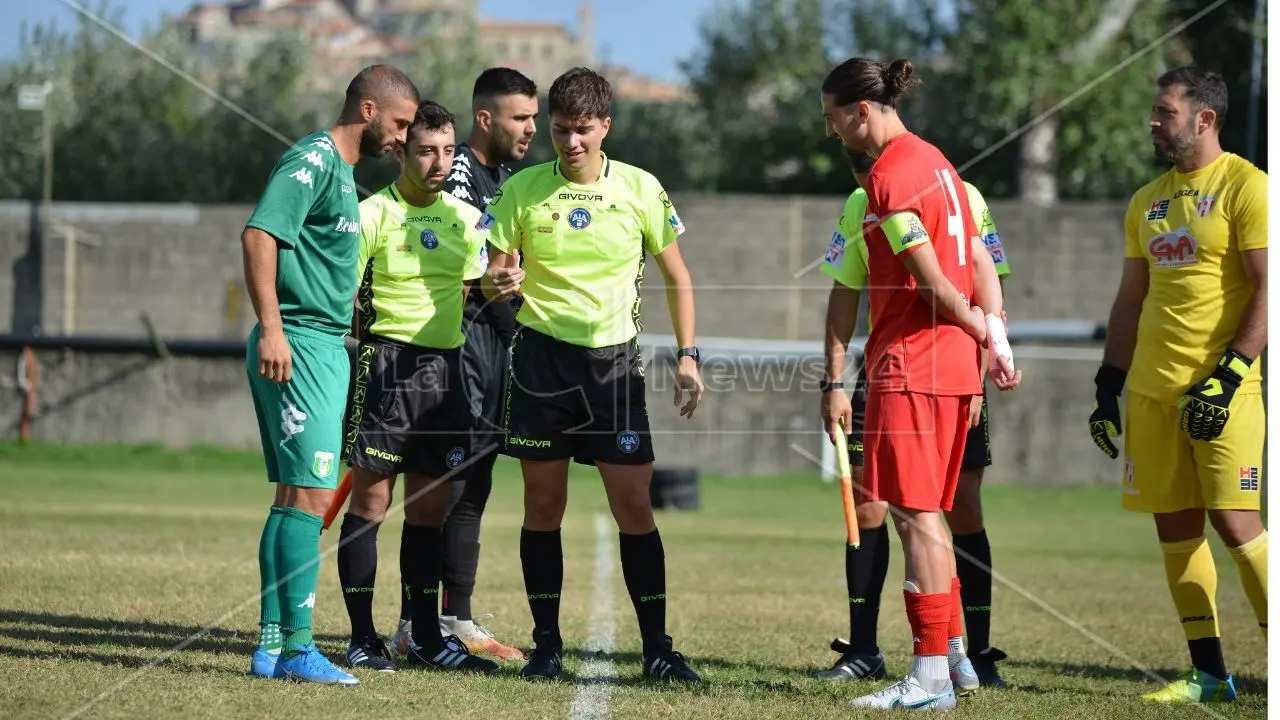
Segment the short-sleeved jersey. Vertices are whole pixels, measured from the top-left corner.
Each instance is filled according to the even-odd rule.
[[[359,248],[361,332],[417,346],[441,349],[457,348],[465,342],[462,328],[464,279],[476,276],[485,239],[476,227],[481,211],[445,192],[428,207],[418,207],[407,203],[394,183],[361,202],[361,239]]]
[[[866,242],[863,236],[865,226],[876,222],[876,216],[866,214],[867,198],[865,189],[857,188],[848,198],[827,249],[821,268],[823,273],[848,288],[861,291],[866,288],[868,275]],[[965,182],[971,213],[979,225],[979,231],[986,249],[993,259],[998,277],[1002,278],[1011,275],[1011,269],[994,219],[983,197],[972,184]]]
[[[864,232],[868,248],[868,268],[875,281],[869,289],[872,328],[866,350],[868,384],[872,390],[913,392],[938,395],[981,395],[978,344],[959,326],[940,316],[918,292],[918,286],[900,255],[915,252],[928,238],[943,274],[966,300],[973,295],[973,272],[968,260],[969,245],[978,233],[965,188],[954,168],[938,149],[912,133],[906,133],[888,141],[867,178],[868,213],[878,217]],[[910,236],[890,239],[881,224],[899,212],[912,214]]]
[[[1187,174],[1171,169],[1133,194],[1126,215],[1126,258],[1145,258],[1149,266],[1149,285],[1139,321],[1137,343],[1127,382],[1128,390],[1159,401],[1175,402],[1190,386],[1208,376],[1234,336],[1254,290],[1243,263],[1242,252],[1268,247],[1267,175],[1244,158],[1226,152],[1208,166]],[[1241,387],[1257,387],[1261,380],[1257,361]]]
[[[456,146],[454,159],[445,186],[445,192],[483,211],[497,194],[502,185],[514,174],[509,166],[502,164],[492,168],[482,164],[470,146],[464,142]],[[465,278],[471,280],[480,277],[485,268],[486,262],[479,267],[480,273],[473,277]],[[487,261],[487,254],[483,259]]]
[[[311,329],[340,339],[350,332],[353,296],[356,286],[360,223],[360,213],[352,166],[343,161],[327,131],[318,131],[302,138],[281,156],[271,173],[265,189],[246,226],[262,230],[278,240],[276,289],[284,328]]]
[[[522,285],[523,303],[516,319],[520,324],[563,341],[592,349],[628,342],[641,331],[640,294],[646,253],[656,256],[675,243],[685,227],[659,181],[647,171],[605,157],[600,180],[586,186],[570,182],[561,172],[558,160],[534,166],[512,175],[487,209],[478,226],[489,231],[489,242],[501,252],[521,251],[525,279]]]

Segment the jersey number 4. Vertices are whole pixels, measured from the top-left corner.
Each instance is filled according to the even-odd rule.
[[[935,175],[944,194],[944,201],[947,207],[947,231],[954,239],[957,246],[959,265],[962,267],[966,265],[966,252],[965,231],[962,213],[951,170],[947,169],[935,169]]]

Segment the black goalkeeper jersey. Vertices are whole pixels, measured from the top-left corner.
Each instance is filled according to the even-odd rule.
[[[456,145],[455,156],[445,187],[445,191],[483,211],[497,194],[500,187],[513,173],[510,167],[501,164],[494,168],[488,167],[480,162],[469,145],[464,142]],[[484,322],[494,326],[508,343],[514,331],[515,307],[509,302],[491,302],[485,299],[478,280],[473,282],[464,307],[464,322]]]

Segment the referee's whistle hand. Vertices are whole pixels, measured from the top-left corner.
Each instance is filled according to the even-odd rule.
[[[696,363],[692,358],[684,357],[680,361],[676,374],[674,405],[679,406],[681,416],[691,419],[704,391],[704,387]],[[681,407],[682,395],[687,392],[688,399]]]

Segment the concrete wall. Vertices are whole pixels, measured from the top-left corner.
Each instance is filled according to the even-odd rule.
[[[145,337],[144,313],[164,338],[242,339],[254,321],[243,289],[238,235],[250,207],[56,204],[45,240],[27,203],[0,203],[0,332]],[[771,339],[819,339],[829,281],[811,265],[822,256],[842,204],[841,198],[723,197],[676,195],[674,199],[688,229],[681,247],[698,285],[698,335]],[[111,442],[256,446],[257,434],[240,360],[169,359],[40,351],[36,438],[70,442]],[[660,454],[669,464],[695,464],[705,472],[736,474],[811,470],[822,445],[813,383],[817,369],[731,365],[708,378],[710,391],[694,421],[682,421],[672,406],[670,381],[658,367],[651,374],[650,410]],[[1105,319],[1120,272],[1121,205],[1065,205],[1048,211],[999,202],[992,204],[1015,269],[1006,289],[1011,313],[1022,319]],[[994,481],[1048,485],[1112,481],[1120,470],[1092,447],[1085,430],[1096,360],[1086,351],[1086,360],[1021,360],[1027,379],[1019,392],[993,398]],[[20,355],[0,350],[0,438],[16,436],[22,403],[14,378]],[[652,263],[646,278],[645,332],[671,332],[660,275]]]

